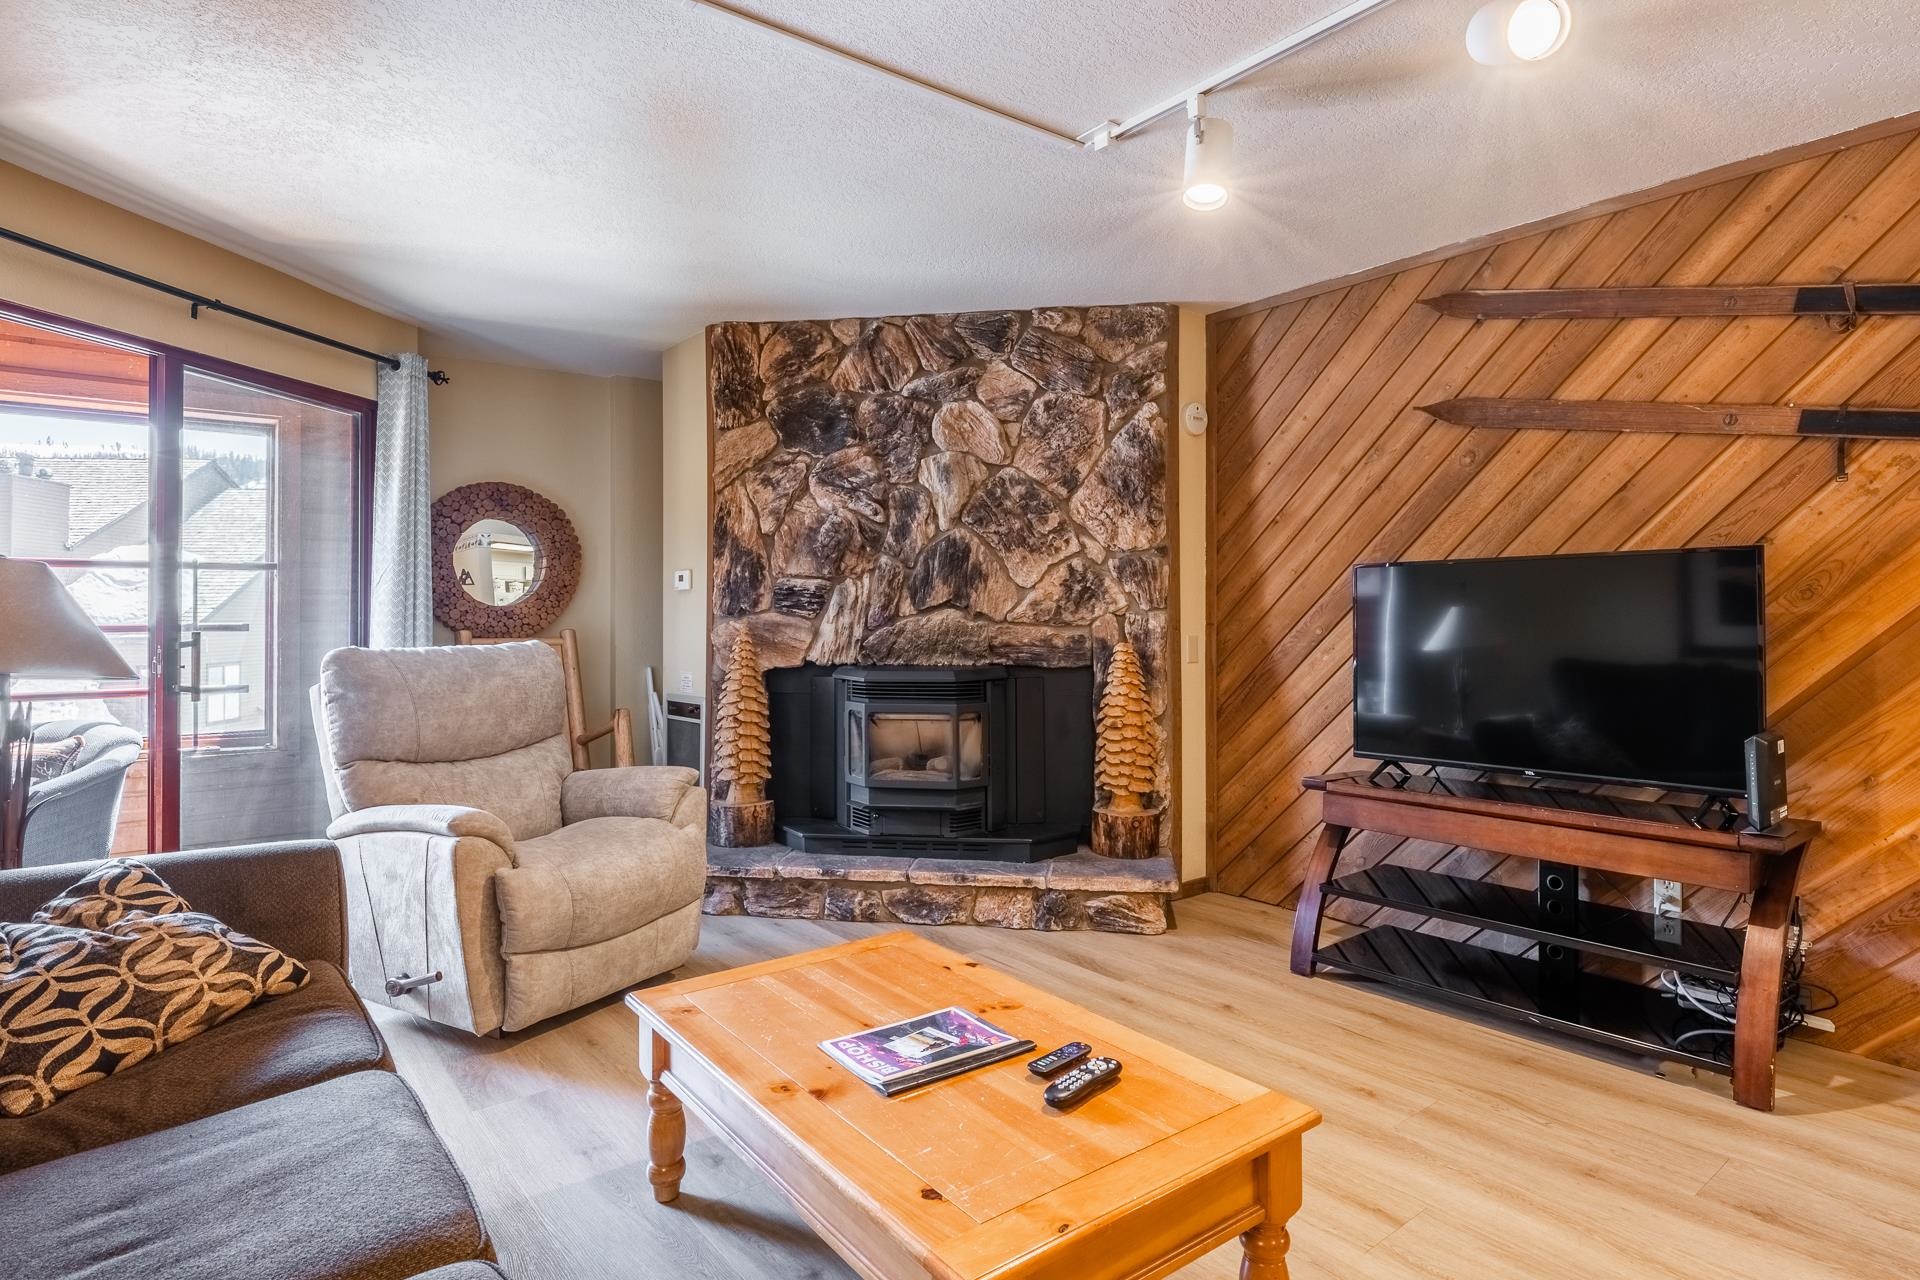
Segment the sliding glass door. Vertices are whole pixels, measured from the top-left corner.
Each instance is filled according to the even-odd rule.
[[[67,326],[33,313],[0,311],[0,452],[12,525],[0,532],[0,554],[31,555],[52,564],[90,615],[113,635],[145,678],[139,688],[42,682],[29,686],[37,718],[111,718],[144,733],[147,745],[128,787],[115,853],[309,836],[323,832],[328,810],[307,695],[326,650],[364,640],[365,510],[371,403],[168,348]]]
[[[318,834],[327,826],[328,814],[308,695],[325,653],[359,639],[359,471],[356,458],[361,414],[188,365],[184,370],[176,504],[180,528],[176,570],[180,845],[187,848]]]
[[[91,619],[108,634],[134,672],[148,672],[152,585],[148,540],[153,474],[150,355],[0,315],[0,509],[0,555],[44,560]],[[154,705],[150,680],[117,681],[16,678],[13,695],[28,702],[36,738],[54,743],[95,726],[125,726],[149,740]],[[111,852],[131,854],[156,848],[149,798],[153,754],[145,747],[126,776]]]

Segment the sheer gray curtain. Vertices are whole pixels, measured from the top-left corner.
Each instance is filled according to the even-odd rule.
[[[373,496],[370,643],[375,648],[424,646],[433,643],[431,600],[428,382],[425,358],[417,353],[400,354],[398,370],[379,365]]]

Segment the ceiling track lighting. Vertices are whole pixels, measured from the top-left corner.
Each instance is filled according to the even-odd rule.
[[[1348,0],[1336,10],[1242,58],[1187,89],[1123,120],[1108,120],[1080,134],[1069,134],[1039,121],[980,100],[747,11],[726,0],[688,0],[693,5],[931,93],[1013,125],[1089,150],[1101,150],[1184,108],[1188,114],[1183,198],[1188,207],[1207,212],[1222,207],[1228,200],[1233,138],[1231,125],[1204,112],[1205,96],[1231,85],[1389,5],[1396,0]],[[1538,0],[1519,0],[1522,7]],[[1561,5],[1560,0],[1539,0]]]
[[[1395,0],[1350,0],[1336,11],[1291,33],[1221,69],[1205,79],[1123,120],[1110,120],[1078,136],[1079,142],[1096,151],[1123,139],[1158,120],[1190,106],[1193,98],[1221,90],[1331,35]]]
[[[1183,201],[1188,208],[1206,213],[1224,207],[1229,197],[1233,150],[1233,129],[1226,121],[1205,114],[1205,95],[1196,93],[1188,101],[1189,118],[1185,147]]]
[[[1494,66],[1534,63],[1547,59],[1563,47],[1571,31],[1572,17],[1569,0],[1494,0],[1480,8],[1469,22],[1465,44],[1472,59],[1485,65]]]

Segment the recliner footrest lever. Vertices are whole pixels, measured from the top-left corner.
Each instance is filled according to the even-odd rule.
[[[385,983],[385,991],[389,996],[396,997],[421,987],[442,981],[444,974],[437,970],[430,974],[414,977],[402,974],[395,978],[388,978]]]

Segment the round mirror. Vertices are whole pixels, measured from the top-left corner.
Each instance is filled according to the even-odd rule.
[[[574,594],[580,576],[581,546],[571,522],[559,507],[533,490],[503,482],[479,482],[454,489],[434,500],[431,524],[433,613],[446,628],[492,639],[523,638],[546,634],[556,623]]]
[[[468,526],[456,539],[452,553],[454,575],[465,594],[486,605],[505,606],[517,603],[532,593],[540,578],[540,555],[532,537],[518,526],[504,519],[483,519]]]

